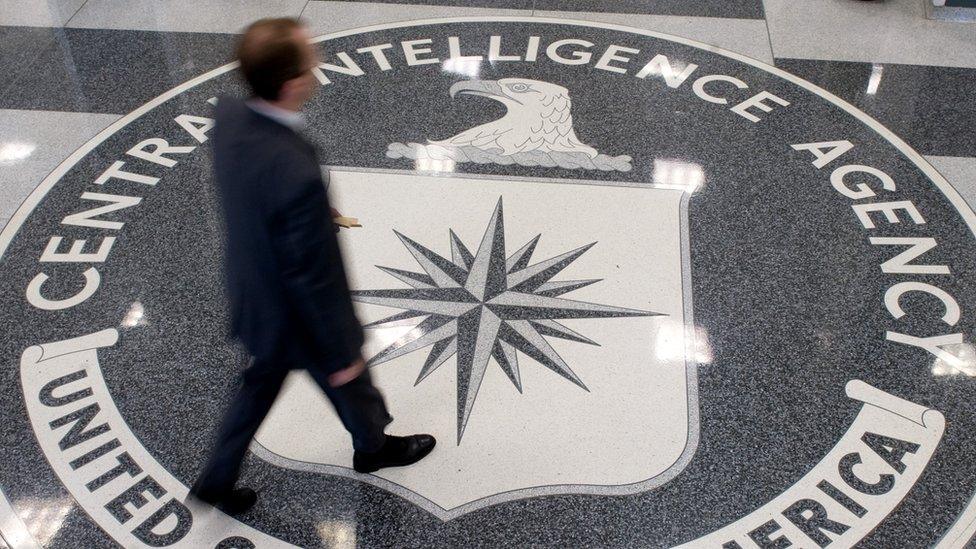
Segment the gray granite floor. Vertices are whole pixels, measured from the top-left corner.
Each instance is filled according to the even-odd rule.
[[[121,114],[132,110],[166,90],[227,62],[233,49],[233,36],[228,34],[176,33],[132,30],[122,31],[98,29],[8,27],[6,31],[17,48],[32,52],[30,61],[18,64],[7,72],[10,77],[0,96],[0,108]]]
[[[976,88],[976,70],[969,68],[841,61],[823,61],[777,58],[776,66],[831,91],[880,121],[922,153],[945,156],[976,157],[976,109],[972,108],[971,91]]]
[[[976,401],[976,103],[975,25],[926,20],[919,2],[895,0],[565,2],[560,0],[404,1],[0,0],[0,363],[0,547],[45,547],[520,547],[966,547],[976,524],[973,405]],[[441,441],[428,461],[366,476],[351,471],[348,437],[313,383],[294,374],[251,449],[241,482],[260,491],[256,508],[235,518],[184,502],[247,356],[225,337],[227,312],[221,278],[221,215],[211,182],[211,97],[242,94],[238,73],[229,67],[237,32],[252,19],[272,15],[303,16],[323,58],[303,135],[317,147],[335,206],[364,225],[340,233],[359,317],[372,325],[364,352],[396,418],[390,432],[432,431]],[[159,141],[186,149],[163,162],[131,152]],[[469,307],[481,298],[486,312],[473,324]]]

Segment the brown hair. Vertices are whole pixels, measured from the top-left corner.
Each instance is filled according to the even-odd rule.
[[[247,27],[237,46],[236,55],[240,63],[243,75],[255,95],[266,100],[276,100],[284,83],[300,76],[307,70],[303,50],[295,37],[295,30],[302,28],[301,22],[293,18],[270,18],[258,20]]]

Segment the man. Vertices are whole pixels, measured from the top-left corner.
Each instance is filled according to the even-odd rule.
[[[248,445],[271,407],[290,369],[306,369],[331,401],[353,441],[355,471],[372,472],[384,467],[408,465],[424,458],[436,444],[431,435],[391,436],[383,432],[391,420],[381,394],[373,385],[360,353],[364,335],[353,309],[329,205],[315,151],[299,134],[304,121],[299,111],[318,86],[311,72],[318,62],[303,26],[292,18],[258,20],[245,31],[237,50],[243,76],[255,95],[248,102],[222,97],[217,104],[213,144],[216,181],[225,216],[226,234],[225,274],[231,307],[232,333],[245,344],[253,359],[223,421],[212,456],[190,494],[233,514],[245,511],[256,502],[256,492],[246,488],[234,489]]]

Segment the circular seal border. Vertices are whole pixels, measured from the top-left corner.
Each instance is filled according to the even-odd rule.
[[[549,17],[517,16],[466,16],[402,21],[355,28],[317,36],[310,40],[313,44],[333,39],[382,30],[470,22],[495,23],[511,22],[548,24],[600,28],[666,40],[714,53],[752,66],[800,87],[833,104],[854,117],[890,143],[922,171],[950,201],[976,237],[976,212],[942,174],[919,153],[877,120],[841,98],[814,84],[764,62],[720,47],[665,33],[610,23]],[[71,168],[109,137],[163,103],[200,84],[237,68],[238,62],[232,62],[211,70],[161,94],[106,127],[65,159],[28,195],[0,232],[0,260],[2,260],[12,240],[28,217],[51,190]],[[963,511],[936,545],[935,549],[963,548],[976,531],[976,493]]]

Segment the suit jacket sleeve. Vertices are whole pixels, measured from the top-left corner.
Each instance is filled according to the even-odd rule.
[[[327,364],[322,365],[331,370],[341,369],[359,357],[363,339],[362,328],[354,313],[338,242],[334,231],[327,197],[317,164],[304,158],[287,158],[292,155],[280,155],[275,169],[278,197],[276,210],[272,215],[273,232],[280,271],[291,305],[315,339]]]

